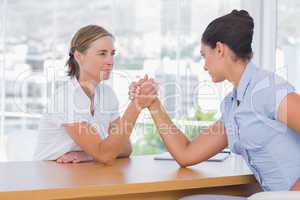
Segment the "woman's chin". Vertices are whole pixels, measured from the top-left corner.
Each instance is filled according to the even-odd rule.
[[[215,83],[216,82],[216,78],[210,75],[211,77],[211,81]]]
[[[220,83],[224,81],[226,79],[216,79],[212,81],[215,83]]]
[[[105,73],[100,73],[100,80],[108,80],[110,77],[110,72],[103,72]]]
[[[221,80],[215,77],[213,77],[211,78],[212,82],[217,83],[224,81],[222,80]]]

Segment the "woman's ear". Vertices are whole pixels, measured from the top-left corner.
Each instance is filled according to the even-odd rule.
[[[225,49],[225,45],[221,42],[217,42],[216,45],[216,49],[215,47],[217,55],[219,55],[221,57],[225,56],[224,55]]]
[[[74,54],[74,58],[79,65],[81,65],[83,57],[82,53],[81,53],[76,50],[75,50]]]

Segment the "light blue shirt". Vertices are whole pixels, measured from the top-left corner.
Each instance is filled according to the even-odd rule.
[[[222,116],[220,120],[224,123],[230,148],[234,152],[242,155],[245,160],[264,190],[268,191],[289,190],[300,176],[300,135],[282,123],[277,118],[277,113],[280,103],[288,93],[294,92],[294,88],[290,84],[273,73],[257,68],[250,62],[242,75],[238,88],[234,88],[232,92],[225,97],[221,105]],[[237,107],[237,101],[240,101],[240,105]]]

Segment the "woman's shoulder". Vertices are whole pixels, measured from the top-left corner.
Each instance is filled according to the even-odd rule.
[[[69,107],[74,104],[72,102],[79,96],[77,95],[76,94],[76,90],[74,85],[71,79],[69,78],[65,78],[67,79],[60,80],[53,83],[54,84],[52,88],[48,97],[47,106],[47,111],[51,113],[57,111],[62,112],[68,110]]]
[[[119,101],[117,96],[113,88],[110,84],[106,83],[101,83],[96,87],[95,96],[95,103],[96,105],[100,105],[100,108],[107,109],[118,109],[119,105]]]
[[[253,79],[253,85],[257,86],[256,87],[268,89],[277,89],[273,87],[276,86],[284,86],[289,87],[287,86],[292,86],[287,80],[280,76],[275,72],[274,72],[259,68],[255,68],[255,71]]]
[[[102,98],[109,99],[117,99],[117,96],[112,86],[108,83],[100,83],[96,88],[95,95],[98,95],[98,97],[104,99]]]
[[[264,101],[269,101],[271,97],[271,99],[278,98],[278,97],[283,95],[283,94],[287,95],[289,93],[294,91],[295,89],[288,81],[274,72],[272,72],[257,68],[250,85],[250,89],[252,100],[256,97],[258,98],[256,98],[259,102]]]
[[[67,79],[57,82],[54,84],[54,88],[52,96],[54,100],[55,101],[59,101],[56,103],[60,102],[65,101],[70,98],[73,94],[75,89],[73,84],[71,80],[70,79]]]
[[[248,95],[250,95],[251,103],[252,107],[257,110],[266,113],[274,118],[276,115],[279,105],[285,96],[286,96],[290,93],[295,91],[295,88],[286,80],[275,73],[261,69],[257,69],[250,86],[250,91],[249,89]]]

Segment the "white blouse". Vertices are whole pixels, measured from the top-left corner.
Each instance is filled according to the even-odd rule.
[[[62,125],[70,123],[86,122],[95,127],[101,138],[103,139],[108,136],[108,132],[109,124],[120,116],[119,113],[119,102],[114,92],[111,87],[105,84],[100,84],[96,87],[94,101],[94,115],[91,114],[90,109],[90,100],[84,92],[76,78],[69,78],[63,85],[56,90],[53,101],[48,104],[47,109],[40,121],[39,132],[37,140],[37,143],[34,154],[34,160],[55,160],[64,154],[71,151],[80,151],[81,149],[78,144],[76,144],[66,131]]]

